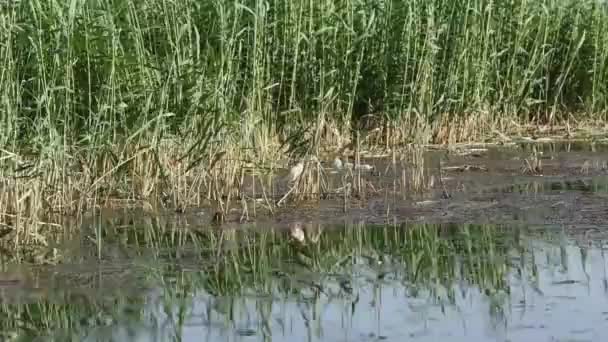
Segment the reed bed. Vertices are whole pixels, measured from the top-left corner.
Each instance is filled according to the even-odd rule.
[[[111,198],[166,202],[175,206],[198,205],[210,199],[223,209],[238,196],[246,169],[271,175],[294,160],[321,154],[327,145],[341,149],[363,133],[362,141],[389,148],[408,143],[478,141],[526,124],[580,126],[587,122],[604,123],[608,109],[608,5],[598,0],[478,0],[460,1],[434,0],[392,1],[345,0],[335,1],[217,1],[121,0],[65,1],[35,0],[0,3],[0,57],[3,67],[0,77],[0,211],[12,216],[2,224],[10,225],[21,220],[38,221],[51,211],[68,214],[103,205]],[[257,190],[266,194],[273,191],[269,181]]]

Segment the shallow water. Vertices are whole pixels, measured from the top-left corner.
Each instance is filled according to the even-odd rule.
[[[322,227],[304,224],[291,225],[291,232],[302,228],[307,238],[305,245],[289,238],[289,230],[269,230],[265,227],[248,227],[230,232],[213,230],[197,233],[199,243],[185,231],[179,239],[168,231],[150,238],[144,243],[127,243],[133,258],[126,260],[113,254],[119,240],[107,242],[107,254],[67,261],[61,266],[30,269],[30,278],[20,285],[4,284],[0,289],[3,303],[1,311],[4,335],[20,335],[23,342],[43,333],[46,340],[122,341],[430,341],[437,339],[455,341],[598,341],[608,333],[608,290],[607,265],[602,237],[582,242],[575,234],[559,227],[531,227],[480,225],[420,225],[374,226],[355,224]],[[124,228],[124,240],[145,239],[144,226]],[[38,288],[32,279],[45,280]],[[156,251],[144,258],[152,246]]]
[[[231,222],[219,227],[211,226],[206,211],[154,216],[131,211],[102,212],[59,235],[46,254],[53,254],[54,265],[5,265],[0,273],[0,339],[19,341],[433,341],[601,341],[608,333],[608,280],[605,250],[608,237],[608,183],[604,154],[586,145],[560,146],[541,146],[545,156],[544,175],[521,175],[522,158],[530,153],[528,144],[519,149],[489,150],[481,157],[451,156],[445,165],[484,164],[488,171],[445,172],[446,184],[451,198],[440,198],[440,191],[417,197],[385,192],[363,204],[353,201],[345,211],[341,200],[327,199],[317,206],[289,207],[272,217],[243,224]],[[394,171],[369,177],[387,185],[400,174]],[[581,164],[591,165],[581,173]]]

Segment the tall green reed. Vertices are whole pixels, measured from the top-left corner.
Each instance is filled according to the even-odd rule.
[[[461,121],[465,122],[456,141],[481,135],[499,122],[552,122],[572,118],[605,119],[608,103],[608,39],[604,33],[608,25],[608,8],[597,0],[492,1],[488,0],[449,1],[445,0],[383,1],[359,0],[321,1],[215,1],[121,0],[66,1],[33,0],[5,3],[0,14],[0,57],[4,63],[0,79],[0,143],[7,172],[33,161],[43,177],[40,189],[63,196],[63,202],[85,201],[75,193],[109,192],[105,179],[129,182],[138,178],[142,189],[133,192],[137,198],[164,191],[155,186],[168,183],[169,163],[176,160],[184,164],[181,172],[214,166],[215,157],[225,154],[238,161],[272,162],[281,156],[280,147],[286,145],[291,154],[317,153],[329,130],[347,136],[355,129],[384,122],[394,128],[397,143],[446,139],[436,129]],[[78,188],[73,184],[77,173],[82,180]]]
[[[76,144],[95,146],[137,140],[152,142],[168,134],[197,137],[219,131],[253,143],[256,124],[274,132],[332,119],[343,124],[360,115],[376,113],[400,120],[416,115],[432,122],[443,115],[470,115],[487,110],[497,117],[508,115],[528,120],[535,115],[548,120],[572,112],[605,113],[607,93],[608,40],[604,34],[608,19],[607,6],[595,0],[493,1],[472,0],[460,2],[438,0],[394,1],[258,1],[212,2],[149,0],[141,2],[100,0],[59,2],[40,0],[6,5],[2,13],[1,52],[5,67],[2,77],[2,141],[29,146],[48,147]]]

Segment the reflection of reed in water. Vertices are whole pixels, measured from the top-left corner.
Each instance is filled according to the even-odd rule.
[[[138,300],[137,319],[130,323],[121,317],[120,308],[111,307],[107,315],[115,317],[109,327],[85,327],[87,336],[104,332],[120,340],[127,329],[133,329],[139,340],[168,339],[182,321],[167,322],[166,318],[174,314],[182,305],[209,305],[210,298],[227,298],[230,305],[252,301],[256,304],[243,309],[252,317],[259,314],[252,308],[260,304],[243,293],[263,296],[259,303],[273,302],[277,298],[301,299],[308,305],[316,307],[339,301],[348,311],[344,315],[355,315],[366,300],[357,301],[372,292],[370,287],[377,288],[390,286],[406,290],[412,297],[416,293],[431,301],[439,300],[450,305],[455,295],[450,288],[459,283],[466,283],[480,288],[491,295],[505,289],[506,253],[509,244],[493,226],[376,225],[368,226],[362,224],[327,227],[311,222],[297,221],[290,224],[288,232],[265,229],[205,230],[181,227],[177,229],[143,229],[139,226],[121,231],[129,236],[133,250],[153,248],[159,253],[150,255],[153,260],[142,276],[153,279],[163,286],[162,293],[166,313],[153,311],[159,296]],[[32,317],[32,325],[43,324],[37,321],[52,322],[58,327],[69,327],[69,322],[62,321],[62,317],[70,317],[70,322],[85,318],[99,310],[90,304],[57,308],[50,304],[37,304],[45,308],[43,318]],[[232,308],[224,318],[235,325],[246,318],[232,315]]]

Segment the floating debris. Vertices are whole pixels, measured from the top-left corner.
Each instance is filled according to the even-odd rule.
[[[373,166],[369,164],[359,164],[355,166],[355,170],[367,171],[371,171],[374,170],[374,166]]]
[[[486,172],[489,170],[484,166],[476,165],[464,164],[466,165],[456,166],[444,167],[441,169],[448,171],[457,171],[461,172],[470,171],[481,171]]]
[[[471,149],[467,149],[459,150],[456,154],[459,156],[464,156],[479,157],[483,157],[483,154],[487,152],[489,150],[485,148],[469,148]]]
[[[375,169],[374,166],[373,166],[369,164],[360,164],[354,165],[353,163],[347,162],[345,164],[344,162],[344,167],[351,170],[369,171],[373,171]]]
[[[439,203],[440,203],[440,201],[432,200],[423,200],[425,201],[420,201],[415,203],[416,206],[424,206],[433,205]]]

